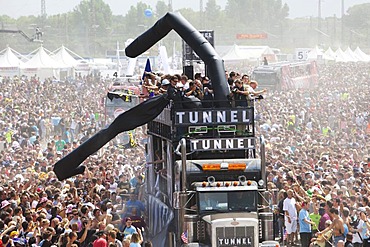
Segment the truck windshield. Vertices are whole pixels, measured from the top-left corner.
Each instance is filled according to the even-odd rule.
[[[257,196],[257,191],[221,191],[217,192],[199,192],[199,211],[202,212],[214,211],[221,212],[251,212],[257,210],[257,204],[256,200]]]
[[[270,73],[265,72],[267,73],[254,73],[253,75],[253,79],[257,81],[258,83],[259,88],[262,88],[274,86],[278,83],[277,78],[277,77],[276,73],[272,72],[273,73],[268,72]]]

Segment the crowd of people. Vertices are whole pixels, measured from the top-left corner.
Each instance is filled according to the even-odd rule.
[[[281,239],[290,245],[297,244],[303,246],[369,246],[370,226],[367,219],[370,215],[369,194],[370,164],[369,160],[370,144],[369,140],[370,128],[369,105],[370,81],[369,64],[333,64],[320,67],[320,78],[318,87],[312,90],[285,91],[272,94],[260,103],[260,108],[258,113],[259,125],[259,131],[267,138],[267,185],[270,191],[277,191],[278,195],[276,213],[278,217],[278,229]]]
[[[111,82],[96,76],[77,76],[74,82],[54,82],[50,80],[39,80],[36,76],[31,78],[21,77],[2,77],[0,84],[1,137],[0,142],[1,181],[0,186],[0,216],[1,246],[88,246],[94,243],[98,246],[142,246],[150,246],[149,242],[144,244],[141,232],[145,230],[145,223],[142,217],[144,206],[141,201],[143,190],[143,169],[144,153],[140,144],[132,149],[124,149],[112,142],[86,161],[88,168],[84,174],[65,181],[58,181],[52,170],[54,163],[107,124],[104,114],[103,99]],[[138,127],[135,137],[143,139],[142,130]],[[93,241],[96,237],[100,241]]]
[[[58,181],[52,170],[56,161],[70,152],[86,139],[106,125],[102,100],[105,96],[109,82],[104,78],[92,76],[77,76],[74,82],[58,82],[21,77],[3,77],[0,83],[0,155],[1,169],[0,198],[1,202],[0,215],[1,246],[65,246],[72,247],[95,246],[150,246],[150,242],[145,242],[145,160],[144,149],[140,144],[145,135],[143,129],[137,128],[135,135],[137,147],[123,148],[111,142],[85,161],[86,169],[85,173],[63,181]],[[256,104],[257,133],[263,134],[267,140],[267,185],[271,193],[278,191],[278,198],[275,202],[281,239],[291,244],[299,240],[303,246],[314,245],[322,246],[331,241],[330,234],[334,235],[335,247],[353,238],[354,246],[366,246],[370,233],[367,218],[370,214],[369,195],[369,143],[370,124],[369,120],[370,66],[366,64],[349,65],[334,64],[320,66],[320,78],[318,88],[272,92],[258,89],[258,82],[249,80],[250,71],[227,72],[230,89],[230,98],[244,106],[243,99],[249,100],[263,94],[265,98]],[[165,75],[148,73],[143,83],[144,97],[167,92],[170,84],[187,96],[212,100],[214,88],[209,78],[198,73],[192,81],[184,75]]]

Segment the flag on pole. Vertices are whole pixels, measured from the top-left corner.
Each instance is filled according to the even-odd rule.
[[[119,51],[120,53],[119,46],[119,42],[117,41],[116,47],[117,45],[116,49],[117,65],[117,77],[120,77],[121,75],[121,71],[122,65],[120,59],[120,55]]]
[[[185,231],[181,234],[181,237],[182,241],[186,244],[188,244],[188,234],[187,230]]]
[[[143,81],[145,76],[145,72],[152,72],[151,67],[150,60],[148,57],[147,59],[144,72],[142,77],[142,81]]]

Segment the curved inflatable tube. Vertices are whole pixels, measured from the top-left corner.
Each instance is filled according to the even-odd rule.
[[[152,27],[135,39],[125,50],[127,57],[136,57],[146,51],[164,37],[172,30],[176,31],[181,37],[197,54],[204,62],[207,66],[210,78],[213,83],[215,104],[226,107],[230,106],[227,98],[230,92],[228,84],[226,80],[224,65],[222,60],[208,41],[179,13],[168,13],[156,22],[153,27]]]
[[[182,105],[184,109],[194,109],[201,108],[202,106],[202,101],[197,98],[193,96],[191,97],[183,97],[182,101]]]
[[[162,112],[164,108],[169,102],[166,95],[162,95],[147,100],[140,104],[121,114],[113,121],[111,125],[106,128],[101,130],[70,153],[58,161],[54,166],[53,170],[60,181],[82,173],[84,172],[85,168],[81,163],[89,156],[93,154],[120,133],[130,130],[147,123],[151,121]]]

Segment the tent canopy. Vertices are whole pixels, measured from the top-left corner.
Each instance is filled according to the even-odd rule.
[[[56,50],[55,54],[51,56],[54,60],[61,64],[65,67],[69,67],[71,68],[76,66],[78,62],[77,61],[76,59],[72,57],[72,56],[63,45],[60,48]]]
[[[359,59],[361,61],[366,62],[370,62],[370,56],[366,54],[358,47],[357,47],[354,52]]]
[[[241,50],[240,52],[239,45],[238,47],[235,43],[229,50],[222,58],[225,61],[233,61],[246,60],[248,59],[245,53],[244,55]]]
[[[308,54],[307,58],[310,60],[314,60],[319,59],[317,58],[321,56],[322,57],[324,53],[321,50],[318,46],[315,46],[315,48],[311,50]]]
[[[24,64],[14,53],[12,49],[9,47],[7,47],[4,51],[4,52],[0,57],[0,68],[14,68],[14,67],[18,68],[23,66]]]
[[[335,56],[335,61],[338,62],[350,62],[351,60],[351,58],[346,55],[340,47],[335,51],[336,58]]]
[[[36,51],[36,52],[29,61],[25,63],[25,68],[35,68],[39,69],[46,68],[53,69],[66,68],[66,66],[60,63],[55,60],[49,55],[47,53],[43,47],[44,46],[40,46]]]
[[[351,49],[352,48],[348,47],[347,48],[344,52],[347,56],[349,59],[349,61],[354,62],[360,61],[360,60],[357,56]]]
[[[268,46],[239,46],[235,44],[234,44],[224,56],[222,57],[224,61],[242,61],[240,60],[256,61],[261,60],[264,56],[268,56],[270,61],[275,61],[276,59],[275,54],[272,49]]]

